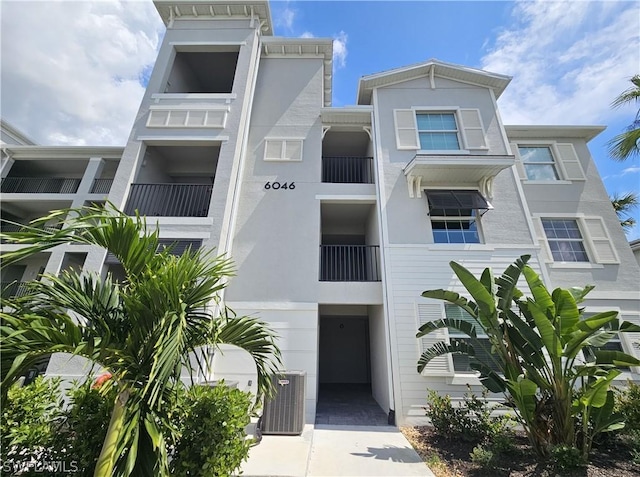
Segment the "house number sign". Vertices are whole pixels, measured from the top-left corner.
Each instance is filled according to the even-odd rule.
[[[294,190],[296,186],[295,187],[295,182],[289,182],[291,183],[283,182],[284,183],[278,182],[266,182],[264,188],[268,190],[272,189],[273,190],[280,190],[278,189],[287,190]]]

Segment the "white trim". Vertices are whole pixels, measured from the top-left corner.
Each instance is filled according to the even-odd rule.
[[[532,180],[524,179],[523,182],[527,184],[534,185],[568,185],[572,184],[572,181],[562,180],[551,180],[547,181],[543,180]]]
[[[304,137],[264,137],[264,151],[263,160],[267,162],[302,162],[303,158]],[[287,157],[287,143],[293,143],[295,142],[299,142],[300,153],[299,154],[299,158],[295,158]],[[268,146],[269,142],[275,143],[280,142],[281,151],[279,158],[267,156]]]
[[[315,199],[325,201],[356,201],[361,202],[376,203],[377,199],[376,195],[340,195],[320,194],[315,195]]]
[[[599,263],[585,262],[549,262],[549,267],[556,269],[600,269],[604,268],[604,265]]]
[[[246,41],[170,41],[168,45],[177,46],[237,46],[239,47],[248,45]],[[202,18],[205,20],[210,20],[213,18]],[[187,49],[182,51],[188,51]]]
[[[153,145],[153,142],[163,141],[172,142],[176,145],[180,145],[180,143],[199,142],[205,143],[211,145],[217,145],[217,143],[224,142],[229,140],[229,136],[215,136],[211,137],[193,136],[185,137],[187,136],[138,136],[134,139],[138,141],[144,142],[149,145]]]
[[[212,104],[214,105],[198,104],[186,104],[166,105],[157,104],[149,106],[149,110],[153,111],[176,110],[185,111],[187,112],[191,110],[205,110],[220,111],[229,112],[231,108],[229,106]]]
[[[177,100],[175,99],[188,100],[194,100],[201,99],[208,100],[217,99],[232,100],[237,99],[237,93],[155,93],[151,95],[151,98],[157,100],[164,99]],[[150,106],[151,109],[154,106]]]
[[[306,302],[254,302],[232,301],[228,301],[227,304],[234,309],[245,309],[268,310],[294,310],[317,311],[319,307],[318,303]]]

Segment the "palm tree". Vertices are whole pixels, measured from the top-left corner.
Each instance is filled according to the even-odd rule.
[[[611,202],[616,213],[620,221],[622,227],[625,232],[633,228],[636,223],[635,219],[627,214],[638,205],[640,201],[638,197],[635,193],[630,192],[623,195],[615,194],[610,197]]]
[[[2,267],[62,244],[70,243],[101,246],[116,256],[125,270],[126,279],[118,284],[108,275],[104,280],[98,274],[67,272],[29,283],[27,294],[10,301],[3,300],[0,332],[2,377],[1,392],[5,397],[8,388],[38,357],[57,352],[69,353],[87,358],[100,365],[113,375],[102,388],[117,387],[117,395],[107,434],[95,471],[95,476],[168,476],[167,447],[175,436],[170,420],[173,402],[184,369],[192,375],[205,369],[205,361],[199,358],[204,347],[227,343],[242,347],[251,354],[256,365],[258,377],[258,397],[271,389],[269,376],[277,371],[281,359],[274,335],[265,324],[252,317],[236,317],[220,303],[218,297],[232,271],[230,261],[200,250],[188,250],[181,256],[172,255],[169,250],[158,250],[158,231],[148,231],[143,217],[128,217],[110,205],[104,208],[92,207],[56,211],[18,232],[2,234],[3,239],[25,247],[1,255]],[[53,221],[65,225],[60,231],[42,226]]]
[[[626,131],[616,136],[609,141],[609,154],[614,160],[621,161],[640,156],[640,110],[639,110],[633,123],[628,127]],[[640,75],[635,75],[630,79],[632,86],[617,97],[611,105],[614,109],[630,103],[636,103],[640,102]]]

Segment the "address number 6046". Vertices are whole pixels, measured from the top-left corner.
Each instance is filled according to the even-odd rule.
[[[295,187],[295,182],[288,182],[290,183],[285,182],[281,183],[282,182],[266,182],[264,188],[268,190],[272,189],[275,190],[280,190],[278,189],[287,190],[294,190],[296,186]]]

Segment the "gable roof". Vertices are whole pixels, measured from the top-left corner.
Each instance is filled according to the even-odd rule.
[[[422,77],[436,76],[478,85],[492,89],[497,99],[502,93],[512,78],[508,76],[459,65],[446,63],[433,58],[425,62],[394,69],[362,77],[359,81],[357,99],[357,104],[371,104],[372,93],[373,89]]]

